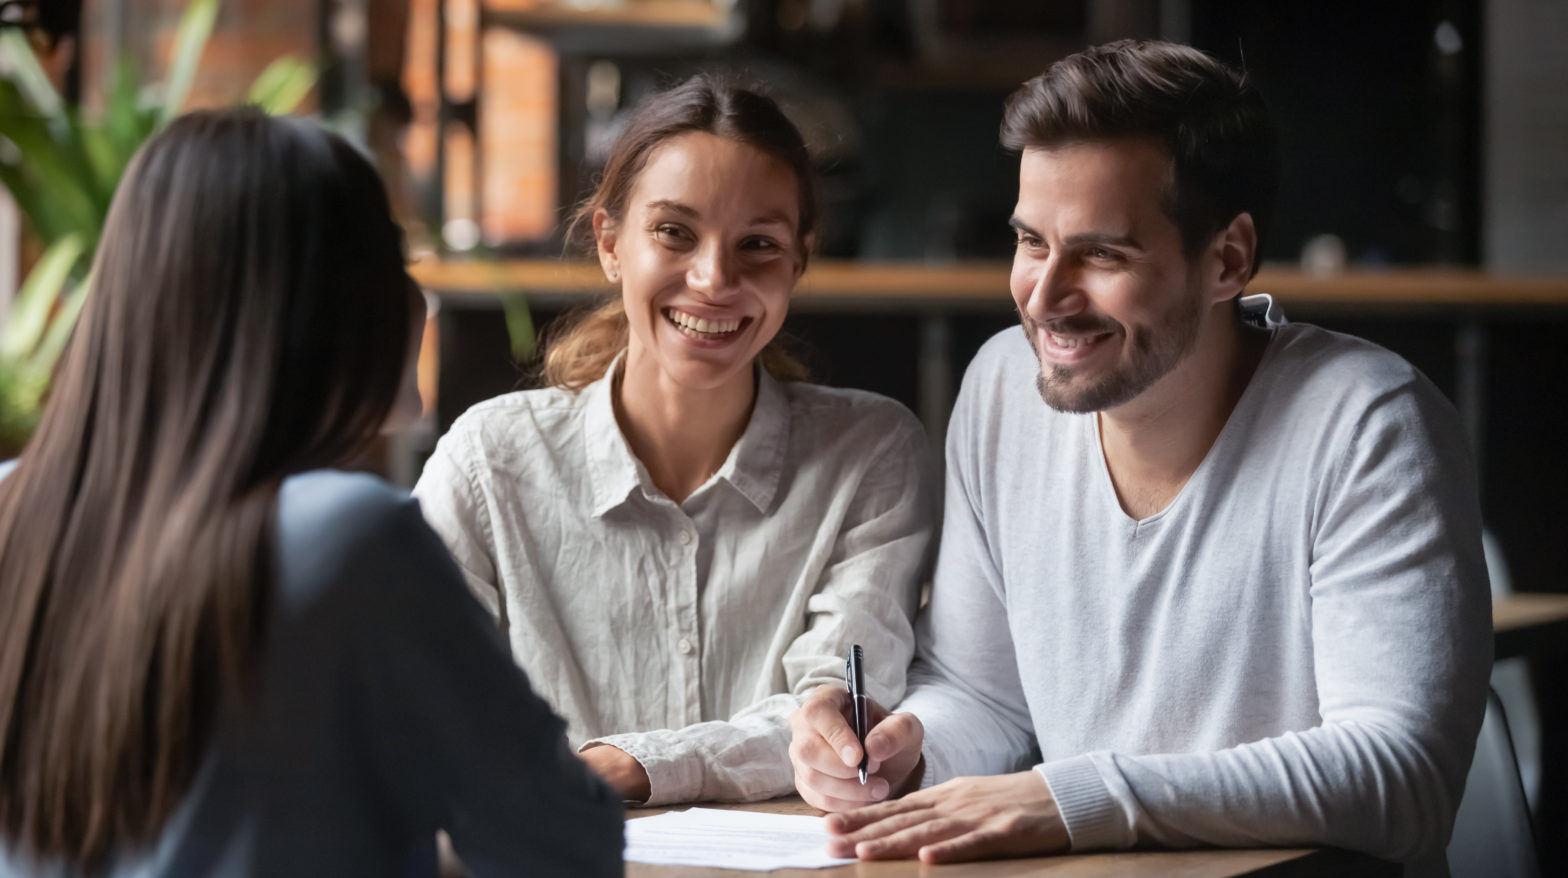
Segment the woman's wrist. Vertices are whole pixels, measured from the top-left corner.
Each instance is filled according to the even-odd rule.
[[[588,745],[578,755],[597,773],[602,777],[628,801],[641,803],[647,801],[651,795],[651,784],[646,770],[637,759],[619,748],[608,744],[599,743]]]

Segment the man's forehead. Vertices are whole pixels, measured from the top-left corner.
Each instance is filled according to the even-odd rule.
[[[1080,177],[1085,173],[1099,173],[1119,178],[1135,175],[1153,178],[1163,185],[1174,179],[1174,161],[1165,148],[1156,142],[1139,138],[1074,141],[1048,146],[1026,148],[1022,153],[1020,168],[1021,179],[1027,177],[1040,178],[1053,175]]]
[[[1174,164],[1162,147],[1147,140],[1081,141],[1047,148],[1026,148],[1021,159],[1017,217],[1027,223],[1035,213],[1066,213],[1091,221],[1112,216],[1124,216],[1127,221],[1164,215],[1164,206],[1174,180]]]

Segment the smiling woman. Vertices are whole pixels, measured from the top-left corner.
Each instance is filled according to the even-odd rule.
[[[771,98],[701,75],[640,105],[611,156],[597,191],[577,212],[577,228],[593,230],[594,255],[621,295],[556,338],[546,352],[546,389],[510,394],[474,407],[443,437],[415,490],[429,519],[511,639],[514,655],[567,720],[581,756],[630,799],[652,803],[769,798],[792,789],[787,718],[805,692],[826,683],[843,686],[844,655],[858,642],[868,655],[868,688],[897,699],[912,650],[911,619],[928,563],[936,517],[934,472],[919,422],[897,403],[874,394],[809,385],[800,366],[779,349],[777,335],[812,247],[816,216],[810,157],[799,134]]]

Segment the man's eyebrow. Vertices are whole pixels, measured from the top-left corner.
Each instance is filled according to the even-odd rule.
[[[1118,235],[1099,233],[1086,233],[1072,236],[1065,240],[1067,244],[1076,246],[1089,245],[1095,245],[1110,246],[1141,251],[1145,249],[1137,239],[1130,235]]]
[[[1064,243],[1074,246],[1091,245],[1111,246],[1141,251],[1146,250],[1137,239],[1130,235],[1119,235],[1104,233],[1084,233],[1068,237]],[[1016,230],[1040,238],[1039,233],[1014,215],[1009,220],[1009,226]]]
[[[660,209],[668,210],[695,218],[701,214],[695,209],[682,203],[666,199],[657,199],[647,203],[646,208],[650,211]]]

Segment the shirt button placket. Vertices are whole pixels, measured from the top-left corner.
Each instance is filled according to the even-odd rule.
[[[686,707],[685,724],[701,722],[700,680],[701,666],[698,644],[698,608],[696,578],[697,535],[689,520],[679,523],[675,541],[682,547],[678,554],[681,609],[679,616],[680,634],[676,647],[682,658]]]

